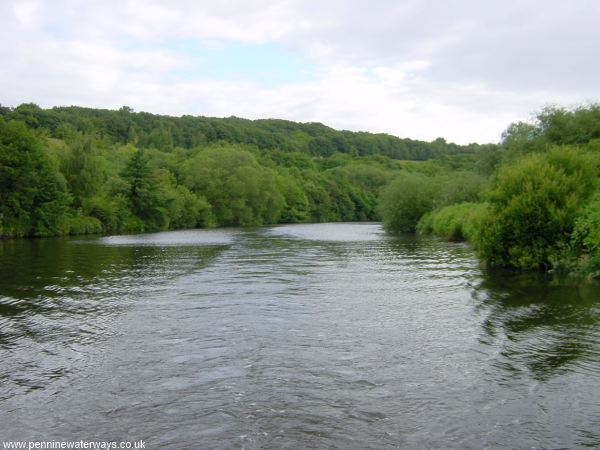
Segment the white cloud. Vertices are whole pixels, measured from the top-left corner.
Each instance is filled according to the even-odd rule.
[[[26,28],[33,28],[38,25],[40,18],[38,14],[39,4],[35,2],[21,2],[13,5],[13,9],[14,15],[19,23]]]
[[[138,110],[169,114],[235,115],[248,118],[275,117],[304,121],[319,121],[335,127],[396,134],[405,137],[433,139],[439,136],[459,142],[496,140],[510,121],[526,119],[530,113],[549,103],[571,104],[600,99],[600,60],[595,57],[600,51],[600,4],[583,0],[573,0],[567,4],[539,0],[482,2],[473,0],[441,1],[303,1],[299,0],[198,2],[190,0],[156,1],[126,0],[77,2],[70,0],[28,2],[9,0],[0,3],[3,26],[0,30],[0,57],[5,63],[0,67],[1,103],[12,105],[31,100],[45,106],[72,104],[116,108],[126,103]],[[201,62],[201,58],[177,49],[176,42],[195,42],[215,48],[234,42],[254,45],[273,43],[318,65],[317,73],[309,81],[270,86],[245,80],[242,72],[236,82],[204,77],[201,71],[193,71]],[[184,79],[180,74],[189,69],[198,76]]]

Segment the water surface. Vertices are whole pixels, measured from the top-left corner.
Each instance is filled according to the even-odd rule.
[[[323,224],[282,226],[249,230],[201,230],[86,239],[17,240],[0,242],[0,440],[144,440],[148,448],[548,448],[600,447],[600,289],[596,286],[556,286],[538,277],[484,272],[468,246],[426,238],[388,238],[376,224]]]

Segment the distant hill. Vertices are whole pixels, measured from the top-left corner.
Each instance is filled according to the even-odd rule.
[[[49,136],[61,139],[73,131],[93,134],[112,143],[133,143],[139,147],[166,150],[178,147],[187,149],[205,145],[218,141],[253,145],[262,150],[274,150],[302,152],[315,156],[329,156],[337,152],[358,156],[381,155],[400,160],[427,160],[440,156],[473,153],[485,146],[476,144],[458,145],[439,138],[431,142],[402,138],[386,134],[376,134],[364,132],[339,131],[319,123],[302,123],[277,119],[249,120],[235,117],[219,118],[186,115],[179,117],[152,114],[145,112],[135,112],[126,105],[118,110],[98,109],[74,106],[45,109],[30,103],[13,108],[0,107],[0,114],[7,119],[15,119],[26,123],[29,127],[47,130]]]

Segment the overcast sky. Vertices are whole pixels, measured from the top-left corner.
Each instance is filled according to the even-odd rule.
[[[135,110],[174,115],[236,116],[250,118],[275,118],[324,123],[335,128],[389,133],[399,136],[430,140],[440,137],[459,143],[497,141],[509,122],[529,119],[534,112],[549,104],[572,106],[600,100],[600,0],[501,0],[398,0],[394,1],[310,0],[186,0],[148,1],[0,0],[0,105],[11,106],[33,101],[43,107],[70,105],[111,108],[127,105]]]

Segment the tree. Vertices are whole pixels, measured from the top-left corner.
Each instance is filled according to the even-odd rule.
[[[79,135],[74,137],[69,144],[69,153],[63,164],[62,170],[67,180],[70,192],[74,195],[74,202],[73,206],[80,207],[85,198],[91,197],[100,191],[106,178],[104,171],[96,152],[92,138],[90,135],[83,136]]]
[[[160,199],[157,182],[154,178],[144,151],[138,149],[133,155],[127,165],[123,173],[123,177],[129,182],[129,198],[131,211],[147,225],[143,229],[159,229],[165,227],[166,223],[166,212]]]
[[[227,146],[223,145],[207,148],[185,163],[182,171],[185,184],[192,192],[205,197],[212,206],[218,225],[234,226],[238,225],[247,226],[252,226],[278,222],[285,204],[285,200],[278,186],[277,174],[274,170],[261,166],[252,153],[245,148],[238,146]]]
[[[24,124],[12,121],[7,123],[0,120],[0,236],[50,236],[64,233],[62,224],[66,218],[67,210],[70,199],[66,191],[65,179],[51,163],[44,151],[41,143],[34,133],[28,130]]]
[[[426,213],[432,210],[435,204],[435,198],[438,193],[438,186],[433,182],[431,178],[424,175],[413,173],[403,173],[387,186],[382,192],[378,208],[380,216],[382,217],[384,226],[387,230],[393,233],[414,232],[419,219]]]

